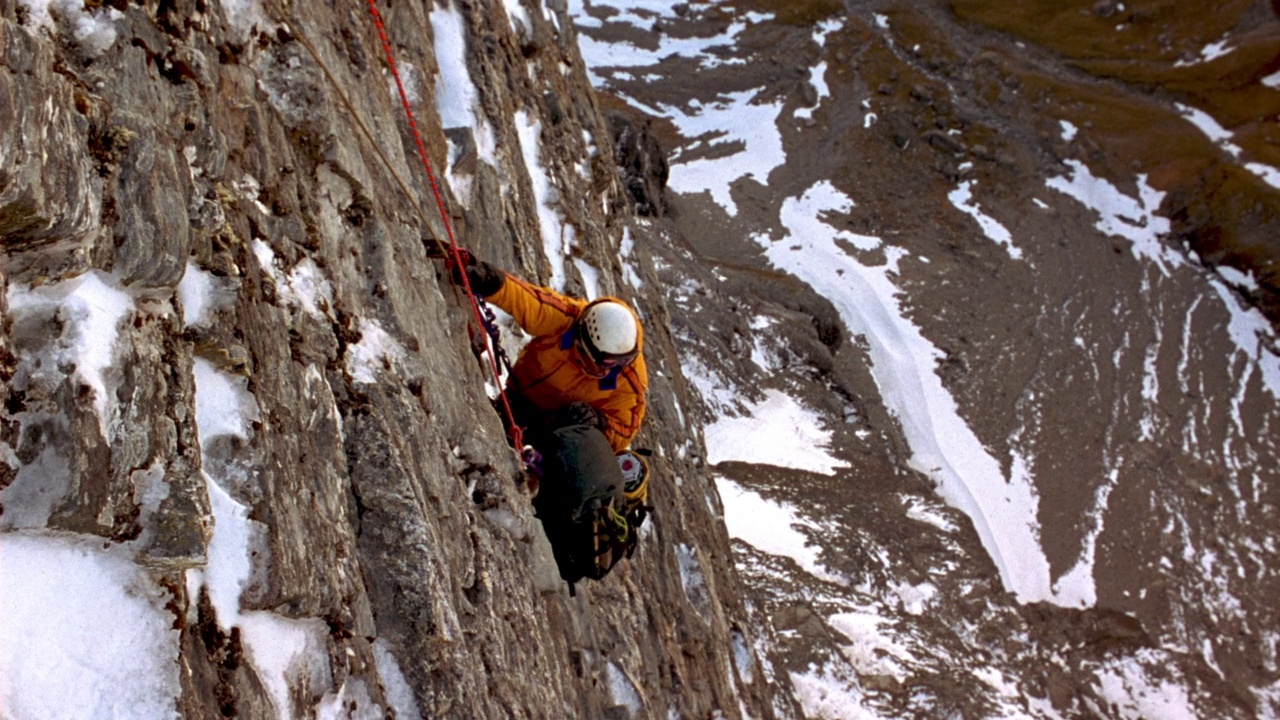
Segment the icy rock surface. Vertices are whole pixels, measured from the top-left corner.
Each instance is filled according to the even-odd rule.
[[[616,169],[612,130],[590,86],[565,12],[508,2],[379,4],[458,239],[502,267],[569,292],[630,296],[650,325],[651,413],[639,443],[658,452],[654,519],[636,556],[571,598],[557,571],[468,339],[468,312],[425,254],[424,243],[446,236],[366,8],[295,5],[256,2],[96,3],[0,1],[0,553],[4,638],[0,645],[0,715],[7,717],[382,718],[710,717],[723,707],[771,717],[766,687],[727,672],[755,642],[724,529],[705,500],[714,482],[697,456],[678,453],[692,435],[671,409],[691,403],[675,357],[665,298],[631,289],[658,285],[650,259],[653,231],[635,223],[635,200]],[[677,548],[699,548],[703,583],[696,605],[684,591]],[[50,612],[66,622],[34,622]]]

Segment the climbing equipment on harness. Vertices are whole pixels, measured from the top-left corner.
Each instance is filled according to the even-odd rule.
[[[628,449],[621,451],[616,455],[618,463],[624,479],[624,495],[628,502],[636,501],[643,502],[647,499],[649,469],[648,464],[639,453]]]
[[[612,497],[607,504],[598,505],[595,509],[596,514],[592,526],[593,554],[594,564],[582,574],[597,581],[605,577],[621,559],[632,557],[638,542],[640,528],[654,508],[639,500],[635,501],[627,500],[621,513]]]
[[[600,580],[622,559],[632,557],[638,542],[640,529],[655,507],[647,504],[648,492],[649,465],[644,456],[650,455],[649,450],[630,449],[617,452],[616,459],[624,481],[623,503],[618,503],[614,496],[593,505],[594,516],[591,529],[592,549],[591,564],[581,571],[583,577]],[[570,592],[574,592],[573,581],[570,581]]]

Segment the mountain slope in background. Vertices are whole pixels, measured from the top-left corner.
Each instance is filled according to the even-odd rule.
[[[655,517],[637,557],[572,597],[559,577],[469,341],[467,306],[426,257],[424,244],[445,236],[367,6],[244,2],[88,3],[0,0],[0,313],[0,714],[8,718],[706,717],[722,712],[770,718],[773,701],[756,668],[755,639],[708,474],[687,449],[693,403],[680,372],[666,304],[650,259],[653,231],[636,224],[612,160],[613,144],[563,13],[515,3],[396,3],[381,8],[407,94],[462,242],[505,267],[572,292],[632,297],[649,325],[650,414],[641,442],[656,450],[663,481],[654,488]]]
[[[680,240],[660,262],[687,373],[702,393],[707,448],[742,571],[750,578],[761,622],[778,631],[778,683],[789,682],[807,715],[817,717],[1276,717],[1280,709],[1275,627],[1279,361],[1273,325],[1278,211],[1274,59],[1280,25],[1265,2],[1225,3],[1191,12],[1160,3],[1086,3],[700,2],[671,6],[622,0],[583,0],[572,7],[595,85],[616,97],[615,109],[640,115],[670,153],[668,220]]]

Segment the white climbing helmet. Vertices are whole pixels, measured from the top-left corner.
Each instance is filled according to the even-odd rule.
[[[613,361],[617,364],[626,364],[634,358],[638,350],[639,329],[635,316],[627,306],[617,301],[605,300],[589,305],[579,319],[580,334],[595,361]]]

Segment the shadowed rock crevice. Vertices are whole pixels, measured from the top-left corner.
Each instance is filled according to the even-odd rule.
[[[658,141],[650,132],[647,120],[640,119],[621,111],[611,111],[606,115],[612,133],[614,149],[614,161],[623,183],[635,204],[635,211],[638,215],[661,217],[668,211],[665,196],[665,187],[669,174],[667,162]]]

